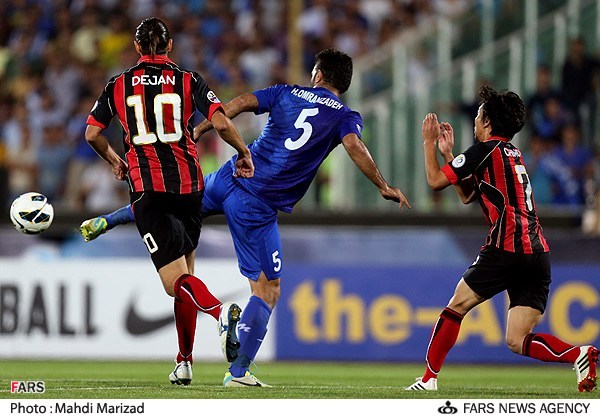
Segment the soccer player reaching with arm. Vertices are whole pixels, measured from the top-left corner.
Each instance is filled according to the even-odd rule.
[[[399,188],[389,186],[383,177],[364,142],[355,134],[352,133],[345,136],[342,141],[344,147],[349,156],[361,171],[377,188],[379,192],[384,199],[393,201],[399,203],[400,209],[404,206],[411,208],[410,204]]]
[[[405,206],[411,208],[410,204],[399,188],[390,186],[383,177],[364,142],[354,133],[349,133],[343,137],[342,143],[349,156],[361,171],[377,188],[379,192],[384,199],[393,201],[399,203],[400,208]],[[234,99],[223,106],[226,115],[232,119],[243,112],[257,112],[259,105],[257,97],[251,93],[246,93]],[[212,129],[213,125],[210,121],[205,120],[195,127],[194,132],[194,137],[197,141],[202,134]]]
[[[510,301],[508,311],[506,330],[506,341],[510,350],[518,354],[548,362],[571,363],[575,367],[578,391],[591,392],[596,386],[597,348],[591,345],[575,346],[561,340],[554,335],[534,332],[534,328],[542,318],[546,307],[551,279],[550,272],[549,247],[538,219],[529,178],[520,152],[510,141],[525,125],[525,107],[518,95],[512,92],[499,93],[487,86],[480,88],[481,103],[474,124],[475,144],[456,157],[452,155],[453,135],[449,124],[440,125],[435,114],[429,113],[423,121],[422,132],[427,181],[432,190],[441,190],[452,184],[463,202],[478,200],[489,223],[490,230],[485,243],[475,261],[465,272],[456,287],[454,294],[434,325],[427,350],[425,373],[405,390],[437,390],[437,380],[446,356],[456,342],[463,317],[479,304],[506,290]],[[437,160],[435,143],[447,164],[441,167]]]
[[[228,118],[221,112],[215,112],[212,119],[217,131],[222,139],[238,151],[238,156],[236,162],[236,171],[235,175],[238,177],[251,177],[253,174],[253,166],[250,152],[242,141],[237,130],[229,118]],[[96,152],[101,157],[111,166],[114,175],[117,180],[127,180],[127,164],[116,152],[111,146],[106,138],[102,133],[104,129],[101,127],[93,125],[89,125],[86,129],[85,136],[88,143]]]
[[[268,121],[258,138],[249,147],[255,168],[253,178],[234,178],[234,160],[227,162],[216,172],[205,176],[205,194],[202,203],[202,215],[224,214],[232,237],[241,274],[249,281],[251,295],[240,318],[221,317],[221,340],[223,351],[231,363],[222,383],[228,387],[267,386],[248,371],[264,339],[271,314],[279,299],[281,278],[284,270],[283,252],[278,225],[278,211],[291,212],[296,203],[304,196],[323,161],[335,147],[342,144],[353,161],[378,189],[382,197],[398,203],[400,208],[411,206],[399,188],[388,185],[361,139],[362,121],[360,114],[341,103],[340,96],[349,88],[352,76],[352,59],[347,55],[331,48],[317,53],[310,86],[277,85],[242,95],[223,106],[224,114],[231,119],[242,112],[269,113]],[[91,240],[109,228],[94,226],[102,217],[83,222],[80,230],[87,240]],[[191,348],[194,331],[191,321],[181,321],[176,317],[179,338],[186,340]],[[132,218],[131,210],[124,208],[108,216],[111,225]],[[215,120],[207,120],[194,129],[194,138],[211,129]],[[231,341],[240,338],[238,351]],[[240,326],[236,338],[235,327],[239,319]]]
[[[223,105],[223,111],[228,118],[233,119],[241,113],[248,112],[255,112],[258,108],[259,103],[257,97],[251,93],[245,93],[235,98],[229,102]],[[209,131],[214,128],[212,121],[205,120],[194,128],[194,140],[198,141],[201,135]]]
[[[174,297],[174,307],[178,334],[185,334],[189,326],[195,328],[197,311],[205,312],[218,320],[224,309],[227,316],[232,305],[223,305],[194,274],[194,260],[202,223],[201,207],[205,186],[189,122],[197,110],[211,121],[221,137],[238,152],[232,163],[232,175],[245,180],[254,176],[254,167],[250,152],[232,122],[223,112],[221,103],[199,74],[179,68],[168,56],[173,44],[167,26],[160,19],[150,18],[142,21],[136,30],[134,46],[140,57],[136,65],[110,79],[87,118],[86,141],[111,166],[117,180],[129,180],[131,206],[114,217],[120,221],[134,220],[167,294]],[[174,383],[189,383],[192,377],[191,366],[191,347],[184,337],[180,341],[176,370],[168,378]],[[126,161],[120,158],[102,134],[115,116],[122,125]],[[104,218],[87,225],[98,231],[109,224]]]

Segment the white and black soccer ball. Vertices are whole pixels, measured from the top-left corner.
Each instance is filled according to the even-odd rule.
[[[52,206],[48,201],[47,197],[42,194],[35,192],[29,192],[19,196],[12,202],[10,210],[10,218],[16,229],[21,232],[27,234],[38,234],[46,230],[52,223],[54,215],[54,211]]]

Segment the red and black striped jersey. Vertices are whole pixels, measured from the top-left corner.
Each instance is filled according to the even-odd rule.
[[[479,202],[491,228],[484,246],[498,248],[509,252],[529,254],[549,251],[537,214],[530,180],[523,162],[521,152],[505,138],[493,137],[484,142],[477,142],[441,169],[451,183],[455,184],[472,175],[478,191]]]
[[[198,73],[180,69],[175,63],[165,56],[142,56],[135,66],[112,78],[108,83],[93,108],[86,122],[105,129],[116,114],[123,128],[125,155],[129,170],[128,175],[132,191],[136,192],[147,191],[168,192],[184,194],[200,191],[204,188],[202,173],[193,139],[193,116],[197,109],[209,120],[217,109],[222,107],[217,97]]]

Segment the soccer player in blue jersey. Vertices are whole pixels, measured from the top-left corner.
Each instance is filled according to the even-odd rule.
[[[319,167],[332,150],[341,143],[352,160],[377,188],[384,199],[398,202],[400,208],[411,206],[400,189],[387,184],[361,138],[362,120],[359,113],[350,109],[340,101],[340,97],[350,86],[352,75],[352,58],[336,49],[328,49],[317,53],[311,80],[312,87],[277,85],[239,96],[223,106],[226,114],[230,119],[243,112],[269,113],[269,119],[260,136],[249,146],[255,167],[253,178],[234,178],[236,156],[215,172],[205,176],[205,191],[202,207],[203,216],[224,213],[233,239],[241,273],[248,278],[252,294],[242,314],[238,324],[239,352],[223,379],[226,387],[267,386],[249,372],[249,366],[255,357],[266,334],[268,321],[280,295],[280,280],[283,271],[282,250],[277,218],[277,211],[290,212],[306,192]],[[120,223],[131,222],[133,217],[129,209],[125,208],[112,214],[85,221],[81,227],[81,232],[87,242]],[[204,121],[194,129],[194,138],[213,128],[210,121]],[[185,334],[193,339],[195,321],[190,319]]]

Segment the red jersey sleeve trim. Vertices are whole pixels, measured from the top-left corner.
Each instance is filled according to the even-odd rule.
[[[212,103],[209,107],[208,115],[207,116],[207,120],[210,122],[212,118],[212,117],[217,110],[221,110],[225,115],[225,112],[221,103]]]
[[[107,126],[98,121],[91,115],[89,115],[86,121],[86,124],[91,125],[97,126],[106,130]]]
[[[441,170],[452,185],[456,184],[460,181],[459,180],[456,174],[448,164],[447,164],[441,168]]]

